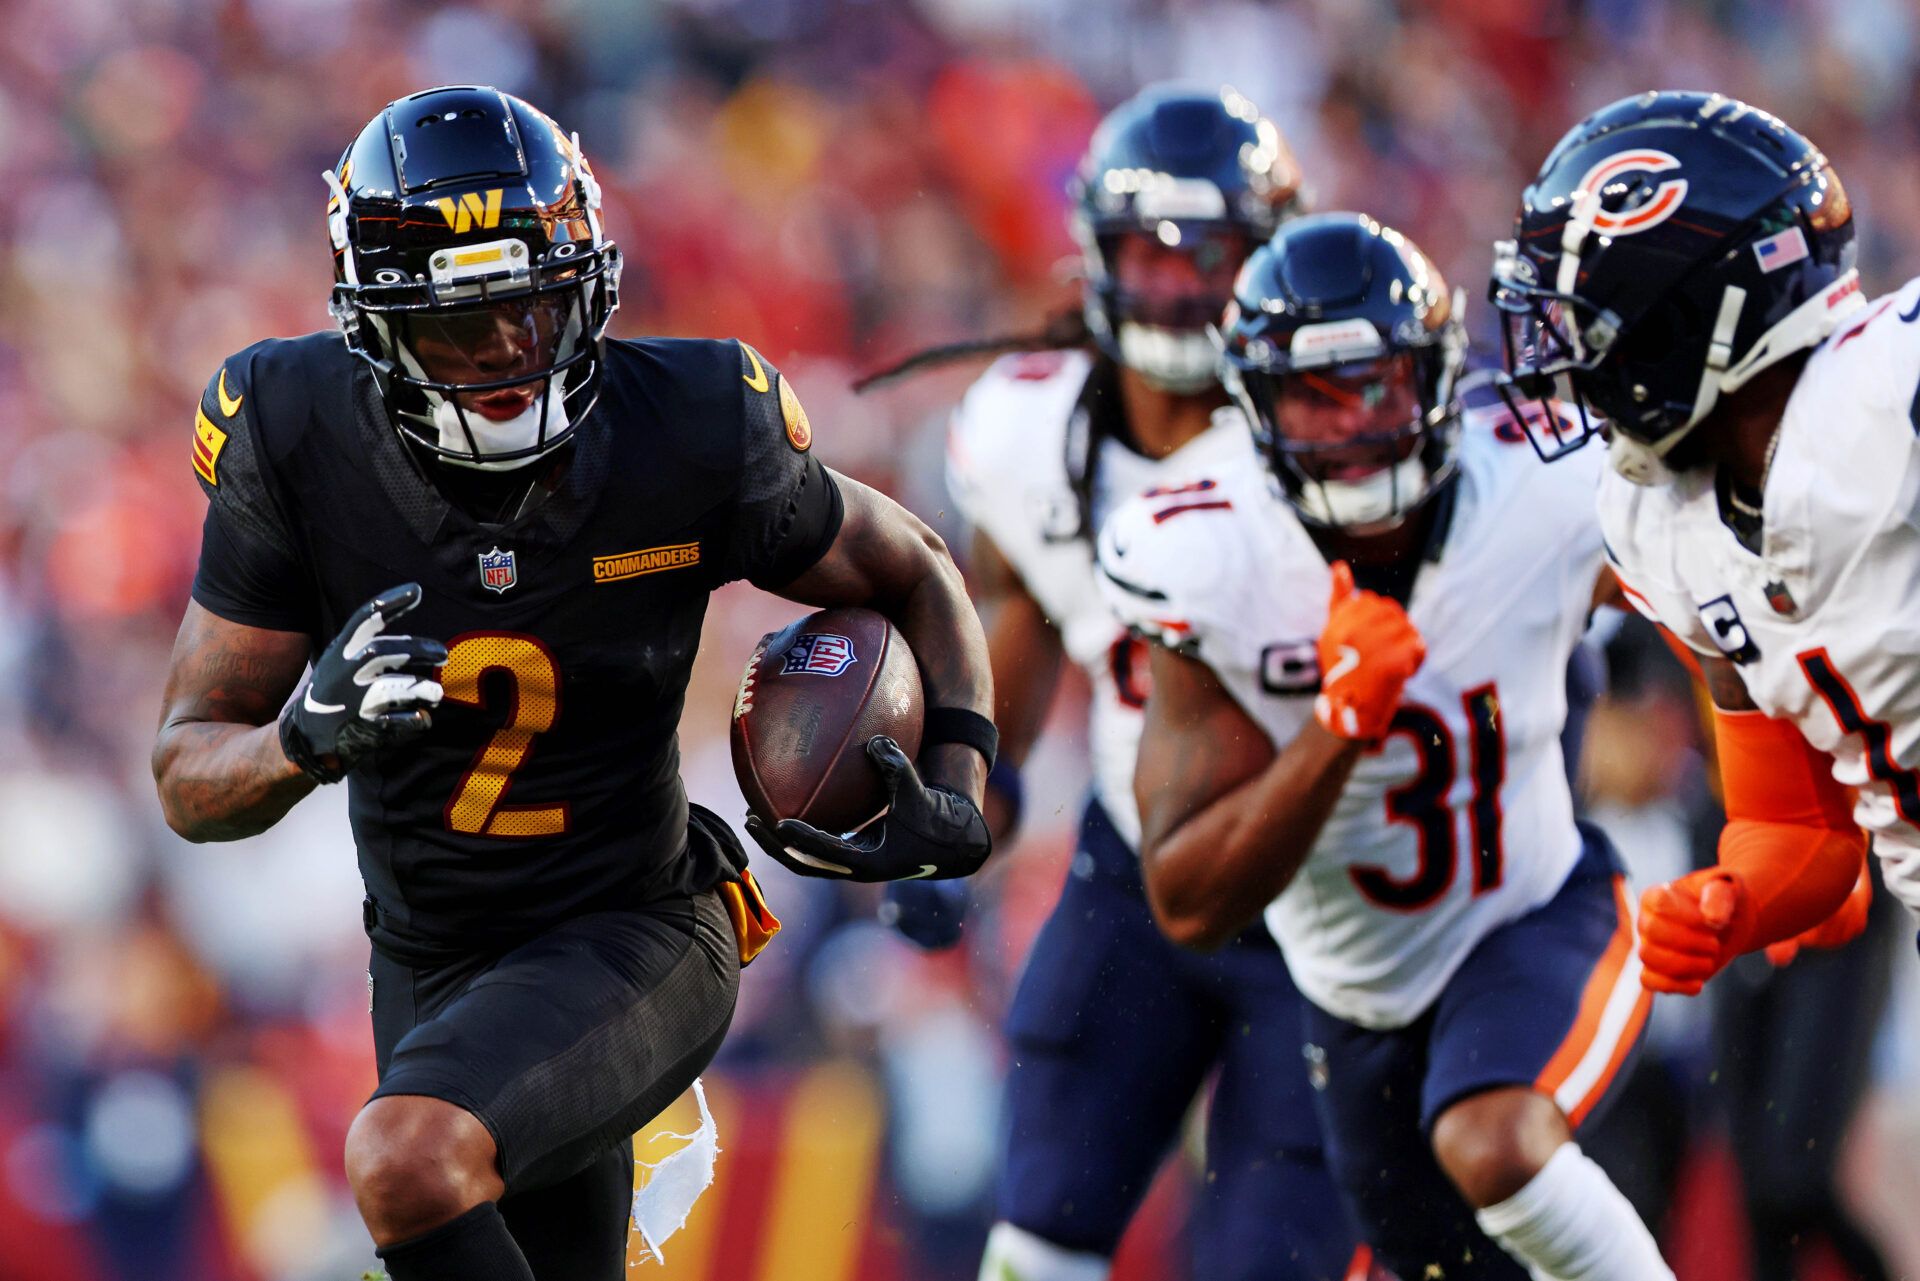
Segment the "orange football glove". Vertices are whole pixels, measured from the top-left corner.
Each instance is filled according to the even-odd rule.
[[[1653,991],[1697,996],[1706,982],[1746,949],[1754,927],[1754,912],[1744,879],[1726,868],[1707,868],[1647,890],[1642,897],[1638,925],[1643,987]]]
[[[1865,929],[1871,907],[1873,891],[1871,875],[1863,857],[1861,869],[1853,888],[1839,909],[1826,920],[1794,937],[1768,946],[1765,951],[1768,958],[1776,967],[1790,964],[1802,948],[1823,949],[1838,948],[1853,940]]]
[[[1328,732],[1346,739],[1373,740],[1385,736],[1406,681],[1418,670],[1425,658],[1424,642],[1399,603],[1372,592],[1356,590],[1351,566],[1343,560],[1332,564],[1332,591],[1328,620],[1316,644],[1323,682],[1315,704],[1316,718]]]
[[[1640,928],[1644,986],[1655,991],[1696,994],[1713,975],[1745,950],[1771,946],[1787,957],[1815,939],[1842,941],[1858,929],[1871,894],[1860,886],[1868,842],[1851,817],[1852,793],[1833,779],[1828,756],[1809,745],[1791,721],[1771,719],[1758,712],[1714,708],[1714,732],[1728,822],[1718,838],[1718,865],[1650,890],[1644,895]]]

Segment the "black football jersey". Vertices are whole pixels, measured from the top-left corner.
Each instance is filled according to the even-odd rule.
[[[830,475],[813,456],[806,414],[777,371],[742,343],[698,340],[609,341],[601,400],[576,430],[569,467],[544,500],[505,524],[484,524],[447,502],[390,424],[370,372],[335,332],[256,344],[226,361],[210,382],[195,421],[192,462],[210,501],[193,596],[208,611],[238,624],[307,633],[318,651],[359,605],[390,586],[417,580],[424,599],[392,629],[441,639],[450,649],[432,731],[349,774],[351,816],[375,944],[405,960],[510,943],[571,914],[712,886],[727,870],[712,823],[694,822],[678,771],[677,727],[709,593],[735,578],[777,587],[814,564],[839,532],[841,501]]]

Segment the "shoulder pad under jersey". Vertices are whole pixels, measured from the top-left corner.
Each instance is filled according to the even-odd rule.
[[[1121,504],[1104,523],[1096,546],[1102,591],[1121,621],[1136,633],[1183,653],[1198,655],[1207,651],[1209,638],[1234,631],[1236,585],[1251,568],[1241,522],[1247,514],[1235,511],[1246,488],[1223,480],[1199,479],[1188,483],[1150,490]]]
[[[1055,475],[1065,487],[1067,431],[1091,367],[1091,358],[1078,351],[1019,353],[998,359],[969,389],[952,416],[949,428],[947,476],[950,495],[968,522],[999,540],[1005,536],[1004,521],[1028,519],[1027,513],[1013,509],[1032,490],[1037,474]]]

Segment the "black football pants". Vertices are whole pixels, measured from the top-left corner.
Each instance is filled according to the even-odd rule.
[[[374,1095],[422,1095],[446,1100],[480,1118],[496,1141],[506,1191],[499,1208],[539,1281],[623,1281],[633,1174],[630,1137],[682,1093],[716,1053],[731,1019],[740,977],[736,942],[717,892],[575,917],[504,953],[491,953],[433,967],[410,967],[374,951],[370,971],[379,1085]]]

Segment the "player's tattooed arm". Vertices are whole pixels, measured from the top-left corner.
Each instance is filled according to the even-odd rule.
[[[1155,645],[1150,652],[1151,691],[1134,779],[1143,824],[1141,856],[1150,906],[1162,931],[1180,945],[1210,950],[1224,944],[1257,919],[1266,905],[1286,887],[1305,860],[1342,792],[1363,744],[1331,735],[1310,717],[1300,734],[1276,755],[1264,731],[1242,709],[1203,662]]]
[[[164,814],[171,829],[192,841],[232,840],[268,829],[316,785],[283,753],[277,727],[277,714],[298,684],[310,656],[310,642],[305,635],[250,627],[226,621],[190,601],[174,646],[152,765]]]
[[[817,607],[864,606],[881,612],[900,630],[919,662],[928,707],[962,708],[990,717],[994,714],[993,682],[985,635],[958,569],[941,537],[902,506],[867,486],[835,472],[834,479],[843,497],[844,517],[838,535],[824,556],[796,579],[775,590],[785,598]],[[978,752],[959,744],[942,744],[923,750],[919,764],[924,781],[958,790],[978,805],[982,802],[987,764]]]

